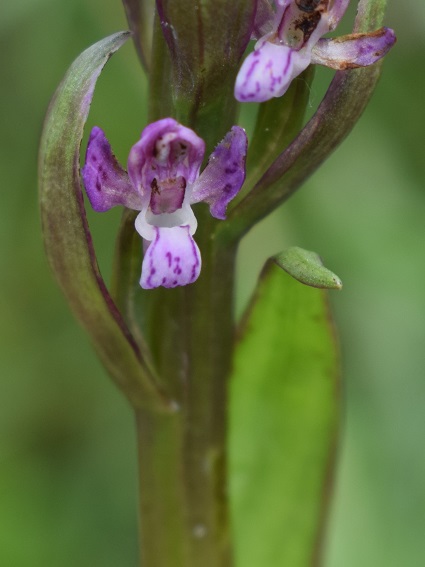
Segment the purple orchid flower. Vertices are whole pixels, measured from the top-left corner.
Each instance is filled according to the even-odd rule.
[[[211,215],[218,219],[224,219],[227,205],[239,191],[245,179],[245,160],[247,148],[247,140],[245,132],[241,127],[234,126],[212,153],[203,172],[199,174],[205,151],[205,143],[195,132],[170,118],[165,118],[149,125],[143,130],[140,140],[131,148],[128,160],[128,174],[118,163],[102,130],[94,126],[89,139],[82,175],[89,200],[95,212],[104,212],[117,205],[140,211],[135,222],[135,228],[144,240],[145,248],[140,284],[145,290],[163,286],[168,288],[190,284],[198,278],[201,267],[201,257],[199,249],[192,236],[197,229],[197,221],[191,208],[192,204],[203,201],[209,204]]]
[[[235,88],[235,98],[242,102],[261,102],[283,95],[294,78],[307,68],[310,63],[320,64],[339,70],[371,65],[384,56],[396,41],[394,31],[386,27],[368,34],[352,34],[332,39],[322,39],[323,35],[333,30],[340,21],[348,6],[350,0],[275,0],[275,11],[268,0],[259,0],[253,36],[258,41],[253,52],[246,58],[237,76]]]

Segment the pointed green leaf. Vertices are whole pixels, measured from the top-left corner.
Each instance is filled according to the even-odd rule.
[[[168,116],[176,116],[170,85],[170,77],[172,73],[172,64],[167,43],[166,42],[162,30],[159,14],[156,12],[154,18],[153,26],[149,78],[148,111],[149,123]]]
[[[130,28],[133,33],[133,39],[136,50],[143,67],[148,70],[150,66],[153,29],[155,10],[155,0],[123,0],[123,4],[125,9],[128,23]]]
[[[283,269],[294,278],[300,282],[306,285],[318,288],[327,289],[342,289],[342,282],[335,274],[323,266],[320,256],[314,252],[297,247],[291,247],[273,258],[276,264]]]
[[[129,37],[129,32],[121,32],[106,38],[87,49],[74,61],[52,99],[46,118],[42,134],[39,157],[39,184],[41,213],[46,252],[53,271],[75,315],[88,332],[102,361],[115,381],[134,405],[157,404],[162,399],[154,384],[151,373],[143,358],[139,347],[129,331],[120,313],[111,298],[99,271],[85,212],[79,172],[80,144],[96,81],[103,67],[109,58]]]
[[[230,458],[232,501],[236,540],[237,565],[245,567],[272,566],[305,567],[316,565],[326,512],[338,424],[338,358],[326,298],[326,292],[300,285],[270,260],[261,276],[259,285],[244,321],[240,339],[235,351],[233,380],[231,388]]]

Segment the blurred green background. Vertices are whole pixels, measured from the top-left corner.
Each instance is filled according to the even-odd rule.
[[[419,567],[425,565],[425,364],[424,222],[425,202],[423,63],[425,43],[425,6],[413,0],[391,4],[386,24],[396,29],[399,42],[386,60],[383,76],[371,104],[348,140],[292,200],[249,234],[240,251],[238,311],[243,308],[265,257],[293,244],[317,251],[345,283],[343,292],[331,294],[343,352],[345,416],[335,497],[330,522],[325,567]],[[135,440],[131,412],[102,370],[86,337],[74,321],[51,276],[43,254],[38,213],[36,171],[37,147],[43,117],[50,97],[71,61],[86,47],[107,34],[127,27],[120,1],[80,0],[59,3],[52,0],[24,0],[3,4],[0,12],[1,62],[1,106],[0,170],[2,183],[1,253],[0,460],[0,565],[16,567],[58,565],[62,567],[137,565],[137,533]],[[130,43],[112,59],[99,81],[87,129],[96,123],[105,129],[122,163],[146,120],[146,83]],[[90,215],[101,267],[108,277],[115,229],[120,213],[113,211],[102,216]],[[318,104],[328,72],[322,72],[311,93],[311,108]]]

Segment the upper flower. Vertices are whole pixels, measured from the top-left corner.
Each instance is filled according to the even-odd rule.
[[[269,0],[259,0],[254,31],[254,38],[259,39],[254,50],[245,60],[237,76],[235,88],[235,98],[242,102],[261,102],[283,95],[294,78],[307,68],[310,63],[320,64],[339,70],[371,65],[385,55],[396,41],[394,31],[385,27],[368,34],[352,34],[333,39],[321,39],[323,35],[333,30],[341,20],[350,0],[275,0],[275,11],[271,6]]]
[[[128,160],[128,174],[118,163],[102,130],[94,126],[89,140],[82,174],[88,197],[94,211],[103,212],[118,204],[140,212],[135,221],[136,231],[148,242],[143,261],[140,285],[147,290],[158,286],[171,287],[192,283],[198,278],[201,267],[201,258],[198,246],[192,237],[197,227],[197,222],[190,205],[204,200],[209,204],[212,217],[224,219],[227,205],[240,189],[245,178],[246,134],[242,128],[234,126],[212,153],[203,172],[199,174],[205,151],[204,141],[193,131],[177,123],[174,119],[166,118],[149,125],[143,130],[140,140],[131,148]]]

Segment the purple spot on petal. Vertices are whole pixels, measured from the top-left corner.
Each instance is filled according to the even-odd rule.
[[[293,51],[291,49],[288,54],[288,56],[285,68],[284,69],[284,75],[286,75],[288,71],[289,67],[291,63]]]
[[[143,260],[142,273],[140,284],[144,289],[151,289],[160,286],[171,288],[189,284],[196,280],[199,275],[201,262],[199,250],[189,231],[189,225],[173,227],[155,227],[155,237],[148,247]]]
[[[146,284],[146,288],[151,289],[156,286],[152,283],[152,278],[156,272],[156,270],[154,266],[154,251],[157,245],[160,238],[160,234],[158,229],[156,229],[156,234],[155,239],[151,244],[149,247],[148,251],[150,252],[149,259],[149,276],[147,279]]]
[[[244,84],[245,87],[250,77],[253,73],[255,69],[255,68],[259,63],[259,61],[257,60],[255,61],[254,61],[247,73],[246,76]]]
[[[192,267],[191,278],[191,282],[195,281],[198,276],[198,271],[197,269],[199,266],[198,251],[195,244],[193,239],[191,243],[192,247],[192,252],[194,256],[195,260],[195,262]]]

